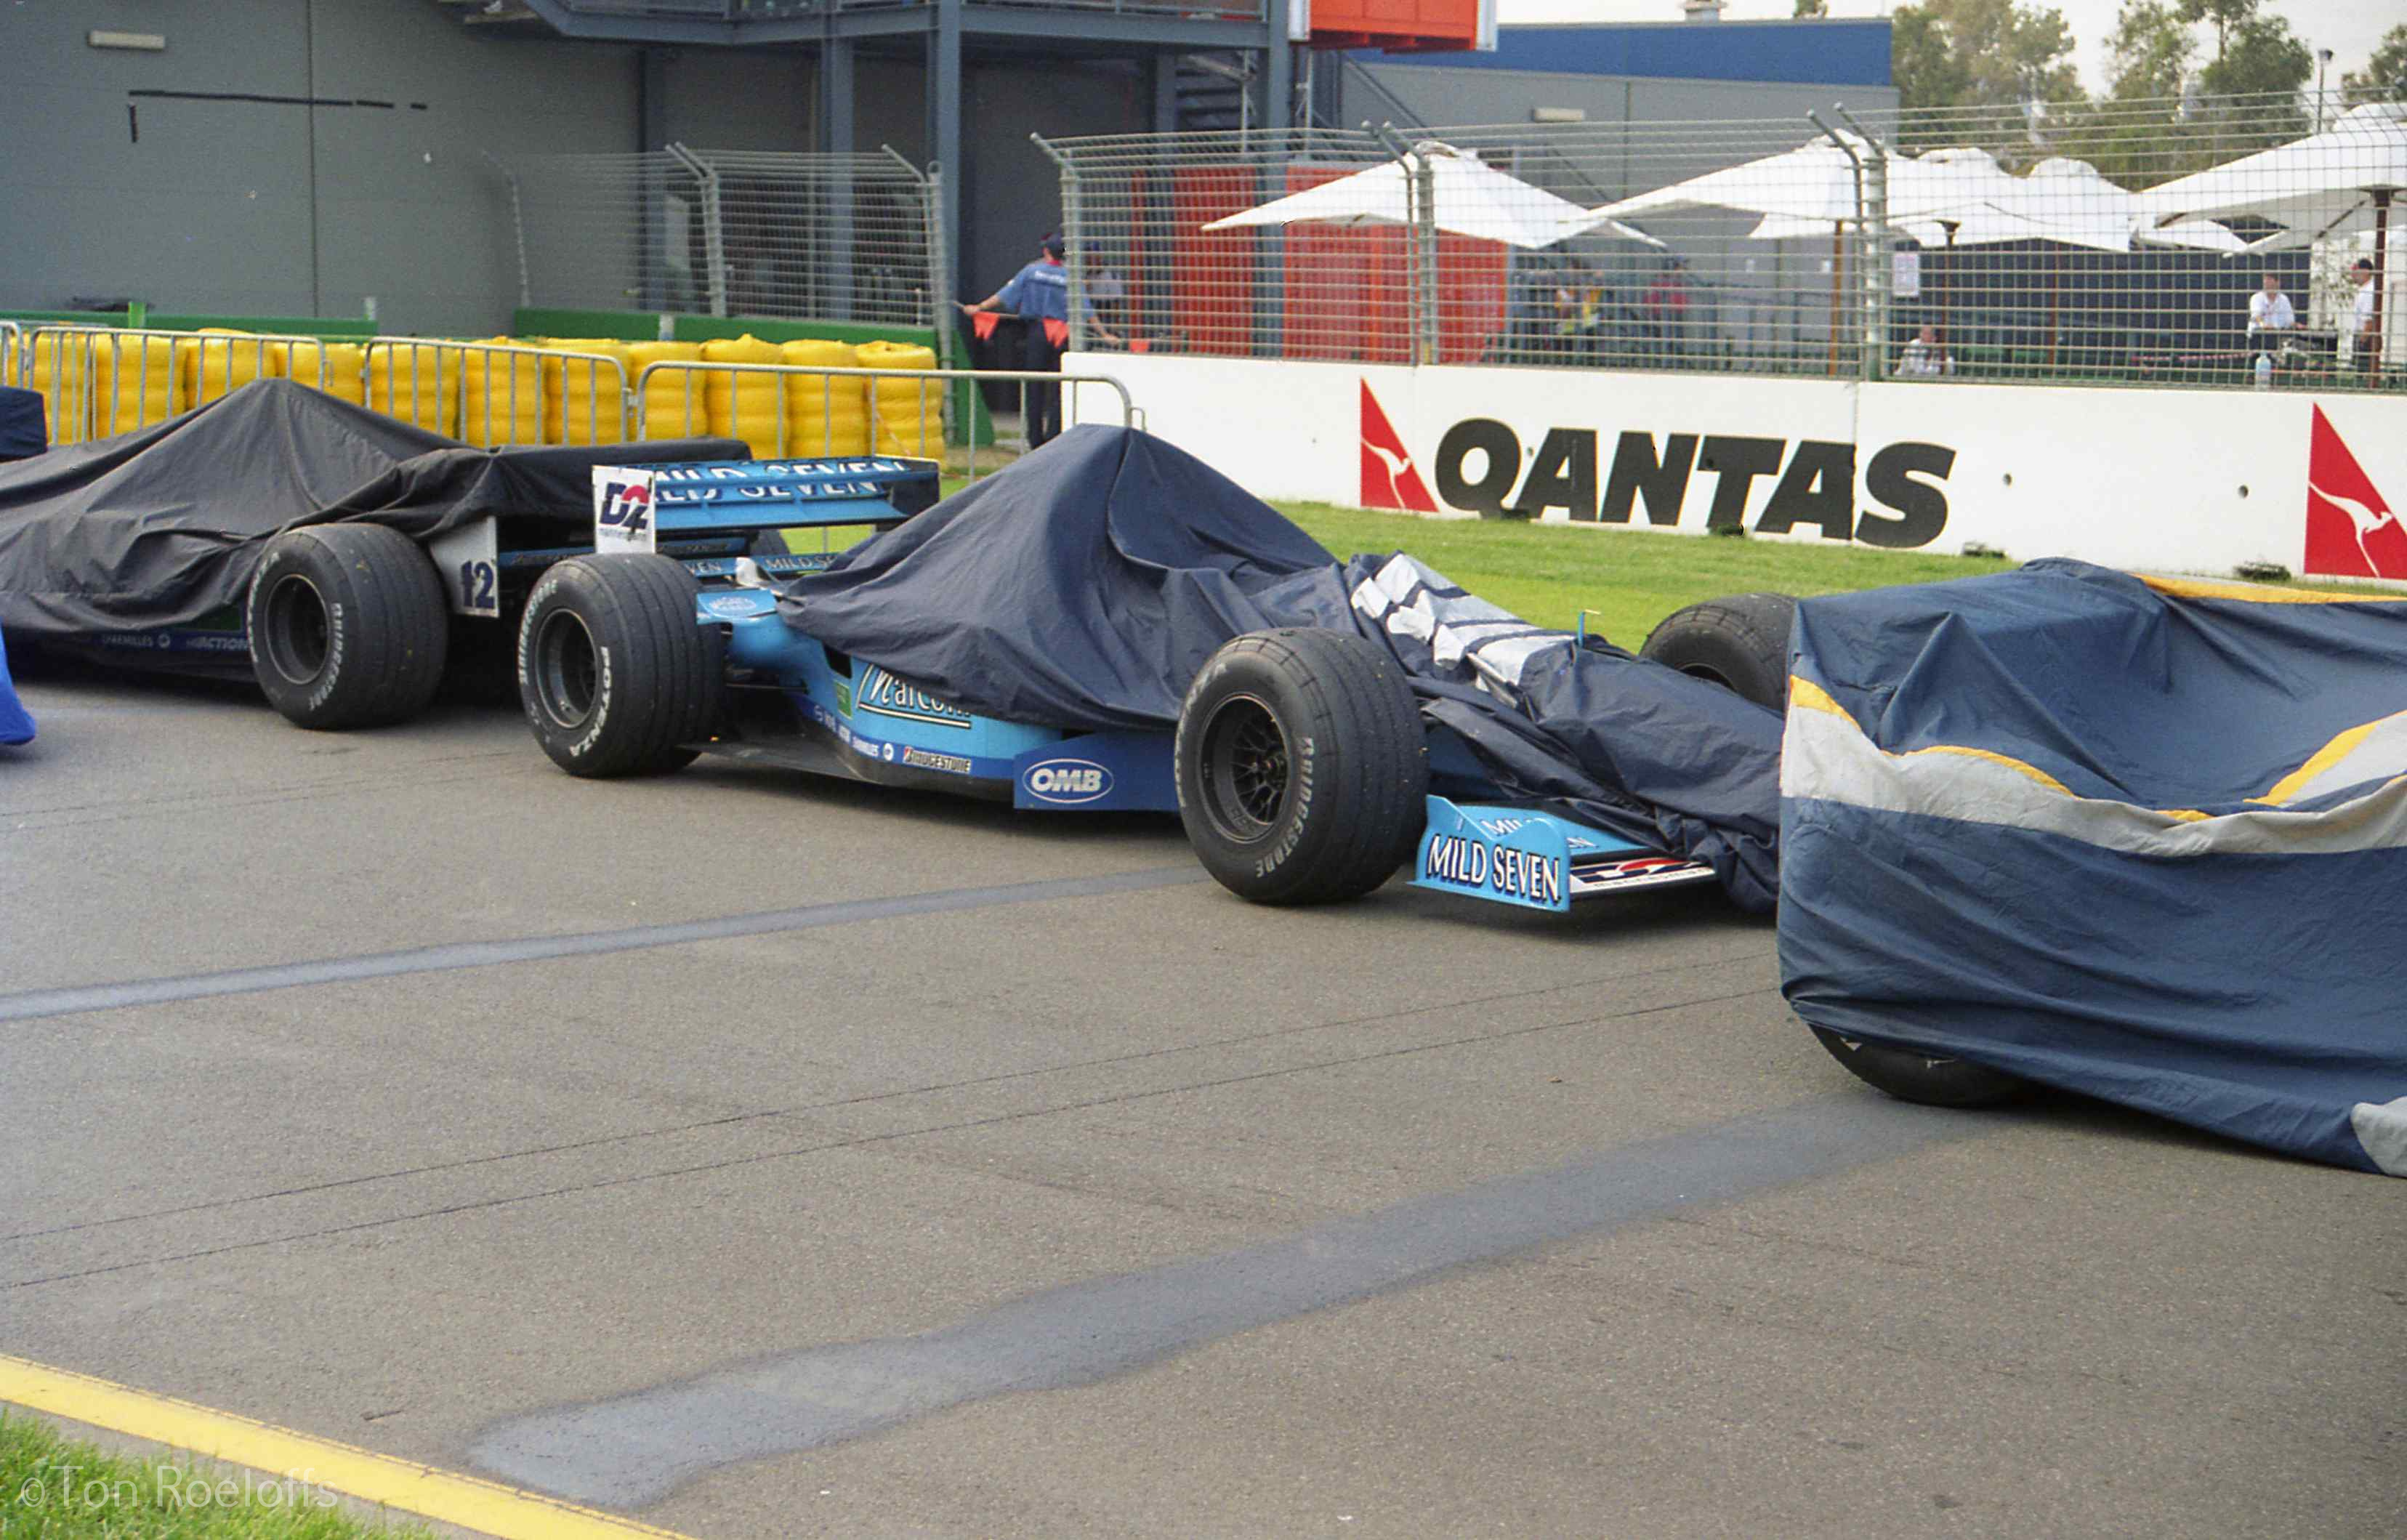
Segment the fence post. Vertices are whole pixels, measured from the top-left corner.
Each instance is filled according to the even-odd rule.
[[[503,176],[508,188],[519,278],[519,304],[521,308],[532,307],[524,217],[520,180],[516,173],[491,153],[480,150],[479,154]]]
[[[1866,382],[1877,382],[1886,375],[1890,292],[1893,278],[1888,213],[1889,149],[1841,106],[1835,110],[1859,134],[1866,145],[1863,221],[1864,336],[1859,377]]]
[[[1072,350],[1085,349],[1089,342],[1082,304],[1085,291],[1085,265],[1084,214],[1080,195],[1080,182],[1075,164],[1035,132],[1031,134],[1031,140],[1052,160],[1060,169],[1063,215],[1062,234],[1066,248],[1067,263],[1066,281],[1068,320]]]
[[[722,318],[728,314],[725,253],[719,173],[680,143],[671,142],[665,149],[697,178],[702,193],[705,260],[708,269],[706,281],[711,315]]]
[[[1390,123],[1382,123],[1374,132],[1384,146],[1396,157],[1406,177],[1408,217],[1412,233],[1412,312],[1410,322],[1415,364],[1435,364],[1439,360],[1438,252],[1434,201],[1434,172],[1429,159],[1405,142]]]

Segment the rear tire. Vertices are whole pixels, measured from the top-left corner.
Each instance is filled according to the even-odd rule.
[[[574,558],[548,568],[529,598],[519,631],[516,669],[521,705],[536,739],[557,765],[578,777],[602,777],[664,773],[691,763],[713,728],[722,682],[720,665],[696,616],[697,580],[674,559],[651,553],[615,553]]]
[[[1182,706],[1174,749],[1180,816],[1201,862],[1218,882],[1247,900],[1278,905],[1323,903],[1358,897],[1377,888],[1412,855],[1425,820],[1428,753],[1419,711],[1403,668],[1386,649],[1361,637],[1331,630],[1299,629],[1247,634],[1222,647],[1200,672]]]
[[[1784,712],[1787,705],[1788,640],[1798,601],[1787,593],[1756,592],[1730,596],[1687,606],[1667,618],[1649,633],[1640,655],[1725,687],[1757,704]]]
[[[1866,1083],[1898,1099],[1931,1106],[1967,1108],[1991,1105],[2016,1099],[2030,1091],[2030,1083],[2009,1073],[1953,1058],[1937,1057],[1852,1039],[1817,1026],[1811,1029],[1825,1048],[1843,1065]]]
[[[441,682],[448,656],[448,608],[440,579],[425,551],[409,537],[387,526],[346,521],[289,530],[270,539],[252,576],[246,606],[246,626],[254,676],[270,703],[292,722],[307,729],[333,730],[384,725],[409,720],[426,709]]]

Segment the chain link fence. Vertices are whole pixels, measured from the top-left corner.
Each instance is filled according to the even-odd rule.
[[[1493,125],[1430,129],[1189,133],[1051,140],[1062,171],[1081,346],[1106,331],[1162,351],[1302,360],[1688,369],[1852,378],[2368,389],[2407,381],[2407,237],[2390,202],[2407,184],[2407,104],[2329,107],[2285,95],[1856,116],[1837,107],[1806,120]]]
[[[702,150],[674,145],[657,152],[522,157],[497,164],[509,186],[520,267],[520,304],[548,307],[625,309],[926,326],[939,323],[935,307],[948,291],[933,172],[923,172],[894,152],[851,155]]]

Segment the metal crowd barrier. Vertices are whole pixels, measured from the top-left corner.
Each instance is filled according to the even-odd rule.
[[[836,378],[900,379],[914,385],[916,410],[892,436],[904,447],[898,451],[879,448],[889,440],[877,389],[864,390],[870,451],[943,460],[946,456],[945,421],[955,381],[1016,384],[1022,427],[1016,438],[995,443],[1026,451],[1032,390],[1058,390],[1062,427],[1076,421],[1083,390],[1109,390],[1118,401],[1120,426],[1143,428],[1144,415],[1122,382],[1107,375],[939,368],[923,369],[663,360],[644,366],[635,384],[638,438],[696,436],[711,433],[705,403],[708,376],[729,376],[728,390],[735,390],[732,377],[740,374],[776,376],[783,381],[820,379],[821,422],[827,425],[817,443],[803,441],[792,433],[790,383],[781,383],[773,458],[857,452],[838,447],[834,431]],[[653,417],[653,378],[703,376],[662,392],[680,402],[673,433]],[[968,444],[966,477],[974,482],[982,473],[977,444]],[[938,425],[933,435],[928,429],[932,417]],[[938,410],[928,410],[932,392]]]
[[[378,335],[366,341],[363,374],[367,407],[477,445],[529,447],[549,443],[606,444],[625,441],[634,417],[625,364],[609,354],[518,344]],[[572,421],[566,409],[567,383],[581,377],[585,387],[581,421]],[[606,392],[615,392],[618,410],[604,410]],[[533,435],[520,433],[532,421]]]
[[[44,394],[52,442],[65,444],[128,432],[166,419],[257,378],[282,377],[301,349],[317,349],[316,377],[323,389],[327,359],[318,337],[291,334],[199,332],[97,326],[78,323],[44,323],[6,340],[17,358],[14,378]]]

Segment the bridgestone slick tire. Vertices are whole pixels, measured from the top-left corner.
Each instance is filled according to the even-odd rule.
[[[344,521],[289,530],[270,539],[252,576],[246,604],[246,625],[254,676],[270,703],[292,722],[307,729],[335,730],[387,725],[412,719],[427,708],[441,682],[447,662],[449,613],[441,580],[425,550],[407,536],[387,526]]]
[[[1292,629],[1244,635],[1218,650],[1192,683],[1180,712],[1174,750],[1178,802],[1189,838],[1204,866],[1226,888],[1253,903],[1303,905],[1356,898],[1380,886],[1414,851],[1426,817],[1427,748],[1420,714],[1403,668],[1385,648],[1359,636],[1331,630]]]
[[[1687,606],[1659,622],[1645,640],[1640,655],[1724,686],[1755,704],[1786,712],[1788,675],[1787,648],[1798,600],[1785,593],[1755,592],[1729,596]]]
[[[534,734],[556,765],[580,777],[603,777],[665,773],[691,763],[711,732],[722,686],[721,664],[696,616],[697,581],[678,562],[654,553],[614,553],[574,558],[550,566],[531,593],[520,628],[515,663],[520,700]]]

